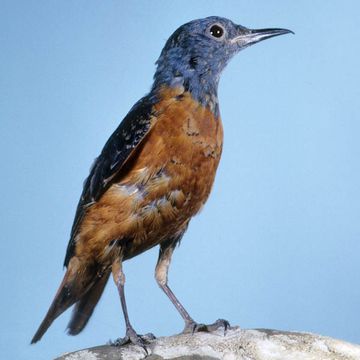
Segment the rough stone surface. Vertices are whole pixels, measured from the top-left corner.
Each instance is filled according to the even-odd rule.
[[[216,359],[231,360],[360,360],[360,346],[338,340],[309,333],[291,332],[261,329],[251,330],[244,330],[237,327],[228,330],[225,336],[222,330],[211,333],[180,334],[168,337],[161,337],[150,342],[148,348],[148,355],[142,348],[131,345],[116,347],[108,345],[100,346],[63,355],[55,360],[139,360],[143,359],[150,360],[161,360],[165,359],[178,360],[212,360]]]

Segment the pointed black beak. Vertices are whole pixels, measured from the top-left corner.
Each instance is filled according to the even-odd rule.
[[[265,29],[249,29],[239,26],[239,35],[231,39],[231,43],[237,43],[241,48],[249,46],[261,41],[277,36],[286,34],[290,33],[294,34],[294,32],[290,30],[286,29],[277,28]]]

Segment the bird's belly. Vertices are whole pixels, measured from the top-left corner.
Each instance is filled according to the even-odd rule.
[[[205,202],[211,190],[215,173],[213,169],[216,165],[212,159],[202,161],[193,168],[184,169],[182,164],[169,162],[155,173],[149,176],[149,169],[144,167],[136,175],[146,178],[146,183],[139,182],[136,186],[124,183],[115,184],[110,191],[114,200],[117,196],[119,201],[127,203],[126,209],[132,209],[118,222],[119,236],[131,240],[127,242],[125,258],[130,258],[154,246],[184,230],[192,216],[198,212]],[[122,206],[115,206],[121,211]],[[126,229],[123,228],[126,223]]]

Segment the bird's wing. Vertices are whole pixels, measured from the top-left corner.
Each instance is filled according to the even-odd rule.
[[[99,157],[96,158],[90,170],[90,173],[84,183],[83,191],[78,204],[64,262],[64,266],[68,266],[69,261],[74,254],[75,246],[75,238],[82,220],[87,208],[97,201],[111,184],[114,177],[118,175],[124,164],[152,127],[156,120],[153,108],[155,99],[147,95],[135,104],[106,143]]]

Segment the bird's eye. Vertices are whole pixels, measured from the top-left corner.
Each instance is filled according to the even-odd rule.
[[[222,37],[224,33],[224,29],[220,26],[216,24],[212,26],[211,27],[209,31],[212,36],[216,38],[220,38]]]

